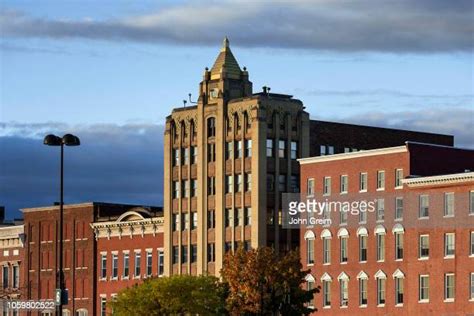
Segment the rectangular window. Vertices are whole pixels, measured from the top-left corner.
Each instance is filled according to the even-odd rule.
[[[20,279],[19,270],[19,266],[17,265],[13,265],[12,268],[13,269],[12,273],[13,283],[13,288],[18,290],[20,282],[19,277]]]
[[[181,216],[181,230],[185,230],[189,229],[189,213],[182,213]]]
[[[367,279],[363,278],[359,279],[359,305],[362,306],[366,306],[367,304]]]
[[[251,225],[252,211],[253,210],[249,207],[245,207],[247,208],[244,208],[244,225],[246,226]]]
[[[360,235],[359,238],[359,261],[362,262],[366,262],[367,260],[367,240],[368,236],[366,235]]]
[[[385,208],[384,205],[385,205],[384,200],[383,198],[379,198],[381,199],[377,199],[377,221],[384,221]]]
[[[136,252],[135,255],[135,277],[140,277],[141,271],[141,254],[140,252]]]
[[[195,146],[191,146],[190,148],[191,164],[196,164],[197,162],[197,147]]]
[[[428,218],[429,216],[429,196],[427,195],[420,195],[419,200],[419,218]]]
[[[444,250],[445,248],[444,254],[445,258],[447,257],[451,258],[455,256],[455,233],[447,233],[445,234],[444,243]]]
[[[327,152],[329,155],[333,155],[335,152],[334,150],[334,146],[327,146]]]
[[[236,141],[235,140],[236,152],[236,158],[242,158],[243,150],[242,145],[242,141],[240,140]]]
[[[245,190],[246,192],[250,192],[252,189],[252,174],[250,173],[245,173]]]
[[[348,211],[342,210],[341,209],[339,213],[340,215],[340,224],[343,225],[347,224],[348,218]]]
[[[348,237],[341,237],[340,240],[340,262],[343,263],[348,261]]]
[[[340,305],[341,307],[345,307],[348,306],[348,284],[348,280],[346,279],[341,279],[340,282]]]
[[[233,143],[231,142],[226,142],[226,146],[225,157],[227,159],[233,159]]]
[[[251,157],[252,155],[252,140],[245,140],[245,157]]]
[[[102,254],[101,257],[101,279],[106,279],[107,275],[107,256],[106,254]]]
[[[366,192],[367,190],[368,178],[368,174],[366,173],[360,173],[359,191],[362,192]]]
[[[182,184],[182,188],[183,196],[184,198],[188,198],[190,195],[190,191],[189,182],[188,180],[184,180],[180,183]]]
[[[214,162],[216,157],[215,144],[209,144],[207,145],[208,153],[208,162]]]
[[[127,278],[129,277],[129,260],[129,253],[124,253],[123,256],[123,274],[122,278],[126,279]]]
[[[474,256],[474,231],[471,231],[470,234],[470,245],[469,252],[470,256]]]
[[[112,277],[113,279],[117,279],[118,277],[118,254],[114,254],[116,253],[112,254]]]
[[[341,175],[340,180],[340,193],[343,194],[348,192],[348,176],[346,175]]]
[[[402,305],[404,301],[404,279],[400,277],[396,277],[398,278],[395,278],[395,304],[398,305]]]
[[[231,175],[226,175],[225,178],[225,192],[228,193],[232,193],[233,191],[233,176]]]
[[[291,192],[297,193],[298,191],[299,193],[299,176],[297,175],[291,175],[290,178],[290,184]]]
[[[267,174],[267,191],[269,192],[274,191],[275,186],[274,185],[275,180],[274,179],[274,175],[272,174]]]
[[[280,175],[278,176],[279,184],[278,182],[279,186],[279,191],[282,192],[286,192],[286,175]]]
[[[377,241],[377,261],[384,261],[385,259],[385,235],[383,234],[378,234],[376,235]]]
[[[331,177],[324,177],[323,184],[323,195],[330,195],[331,193]]]
[[[208,193],[209,196],[215,195],[216,192],[215,187],[215,177],[208,177],[207,185]]]
[[[325,147],[325,145],[321,145],[320,148],[320,155],[322,156],[327,155],[326,145]]]
[[[381,170],[380,169],[377,173],[377,190],[384,190],[385,188],[385,171]]]
[[[323,281],[323,307],[330,307],[331,305],[331,282],[329,281]]]
[[[100,311],[101,309],[100,315],[102,316],[106,316],[107,314],[107,305],[106,298],[102,297],[101,299],[100,297]],[[78,312],[77,315],[80,315]],[[44,315],[43,313],[40,315]]]
[[[173,264],[177,264],[179,261],[179,250],[178,246],[173,246],[172,249],[172,262]]]
[[[470,205],[469,206],[469,214],[474,215],[474,191],[470,191],[469,194]]]
[[[296,160],[298,157],[298,142],[294,141],[291,141],[291,158],[292,160]]]
[[[402,185],[403,173],[403,169],[396,169],[395,172],[395,188],[400,188],[404,185]]]
[[[285,158],[286,156],[286,141],[284,140],[279,140],[278,153],[278,157],[281,158]]]
[[[419,238],[419,257],[420,259],[424,259],[429,258],[429,235],[420,235]]]
[[[307,196],[314,196],[315,191],[314,188],[314,179],[312,178],[307,180]]]
[[[182,160],[181,161],[182,165],[187,165],[189,161],[189,148],[181,148],[181,156]]]
[[[398,260],[402,260],[404,256],[404,236],[403,232],[397,232],[394,234],[395,238],[395,259]]]
[[[197,260],[197,245],[193,244],[192,246],[191,244],[191,263],[195,263]]]
[[[161,276],[164,274],[164,251],[162,250],[158,250],[158,275]]]
[[[195,230],[197,228],[198,220],[197,212],[191,212],[191,230]]]
[[[236,209],[237,215],[237,226],[243,226],[244,222],[244,217],[243,210],[242,208],[238,208]]]
[[[238,174],[236,177],[236,186],[237,192],[243,192],[243,178],[242,174]]]
[[[229,208],[225,209],[225,227],[231,227],[234,223],[234,213],[233,209]]]
[[[454,216],[454,193],[445,193],[444,198],[444,216],[450,217],[448,216]]]
[[[447,273],[446,275],[445,273],[444,288],[444,299],[447,301],[453,301],[455,298],[455,277],[454,273]]]
[[[403,197],[396,197],[395,200],[395,220],[402,220],[403,218]]]
[[[147,276],[151,276],[152,274],[153,258],[152,253],[151,251],[147,251],[146,258],[146,272]]]
[[[197,180],[195,179],[191,179],[190,182],[190,193],[191,197],[195,197],[197,194]]]
[[[188,249],[187,245],[183,245],[182,247],[181,245],[181,264],[186,264],[188,261]]]
[[[307,291],[312,291],[314,288],[314,282],[312,281],[307,281]],[[314,296],[313,299],[312,297],[308,303],[308,307],[310,308],[314,308]]]
[[[173,166],[179,166],[180,162],[179,151],[179,149],[174,149],[172,150],[173,160]]]
[[[180,189],[179,182],[177,181],[173,181],[173,199],[179,198],[180,196]]]
[[[210,210],[208,211],[207,222],[207,228],[210,229],[215,228],[215,212],[214,210]]]
[[[384,278],[377,278],[377,305],[384,305],[386,300],[386,279]]]
[[[2,269],[2,281],[3,289],[5,289],[9,287],[9,270],[8,266],[3,266]]]
[[[209,243],[207,249],[207,256],[208,262],[214,262],[215,260],[215,244],[213,243]]]
[[[330,264],[331,260],[331,239],[327,237],[323,238],[323,263],[326,264]]]
[[[420,275],[419,278],[419,301],[429,301],[429,275]]]
[[[307,264],[310,265],[314,264],[314,239],[308,239],[306,240],[307,254]]]
[[[177,231],[179,227],[179,218],[178,214],[172,214],[172,229],[173,231]]]
[[[474,273],[471,273],[470,276],[470,300],[474,300]]]
[[[362,224],[366,223],[367,221],[367,211],[360,211],[359,216],[359,223]]]
[[[267,139],[266,142],[266,156],[269,157],[273,157],[273,145],[274,141],[271,139]]]

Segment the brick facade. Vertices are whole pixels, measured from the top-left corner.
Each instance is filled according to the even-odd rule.
[[[368,313],[382,315],[456,314],[474,312],[474,283],[470,283],[474,269],[474,172],[454,173],[460,170],[473,169],[474,151],[428,145],[409,143],[399,147],[336,155],[331,157],[315,157],[301,160],[301,191],[304,198],[308,196],[308,187],[314,183],[314,189],[309,190],[310,198],[333,201],[377,201],[375,211],[367,214],[367,218],[349,214],[346,219],[337,212],[331,213],[332,225],[302,226],[300,232],[300,245],[303,267],[311,270],[307,277],[310,286],[321,286],[321,292],[315,295],[313,303],[318,313],[334,315],[362,315]],[[420,241],[421,235],[428,235],[429,255],[420,259]],[[428,298],[420,297],[420,283],[429,278]],[[324,177],[331,177],[331,193],[323,196]],[[428,196],[427,217],[420,209],[420,196]],[[445,277],[453,286],[454,292],[445,293]],[[454,247],[445,254],[446,237],[449,245],[452,237]],[[331,297],[331,306],[324,306],[324,300],[328,291]],[[366,287],[367,301],[362,301],[361,286]],[[366,174],[368,184],[361,186],[361,173]],[[377,175],[384,170],[383,189]],[[403,288],[400,296],[396,292],[396,283]],[[340,184],[346,175],[348,186]],[[430,161],[429,166],[414,162]],[[383,211],[377,209],[377,204],[384,205]],[[360,247],[362,239],[366,241],[366,247]],[[450,166],[444,165],[447,160],[454,163]],[[403,239],[397,248],[396,239]],[[452,175],[439,175],[451,171]],[[330,286],[330,290],[325,292],[325,286]],[[324,246],[324,239],[330,248]],[[377,289],[384,289],[384,295]],[[348,290],[343,292],[345,283]]]

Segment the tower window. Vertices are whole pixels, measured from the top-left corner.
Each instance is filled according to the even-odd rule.
[[[209,118],[207,122],[207,129],[208,137],[215,137],[216,133],[216,122],[215,118]]]

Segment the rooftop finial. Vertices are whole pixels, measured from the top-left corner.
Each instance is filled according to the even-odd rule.
[[[226,36],[223,41],[223,45],[221,50],[224,51],[228,49],[229,47],[229,41],[227,37],[228,36]]]

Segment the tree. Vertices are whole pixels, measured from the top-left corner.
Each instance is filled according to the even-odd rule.
[[[241,247],[233,254],[227,253],[221,273],[224,282],[228,285],[229,291],[226,301],[226,306],[229,312],[234,315],[249,314],[265,315],[278,312],[284,315],[306,315],[314,311],[306,307],[307,303],[319,289],[307,291],[303,288],[304,279],[308,271],[303,271],[298,252],[293,250],[285,255],[277,255],[272,248],[264,247],[247,251]]]
[[[119,293],[116,300],[110,304],[116,315],[142,315],[197,314],[205,315],[214,314],[222,314],[224,310],[226,291],[225,287],[219,282],[218,278],[210,276],[203,276],[177,275],[177,276],[149,279],[140,284],[126,289]]]

